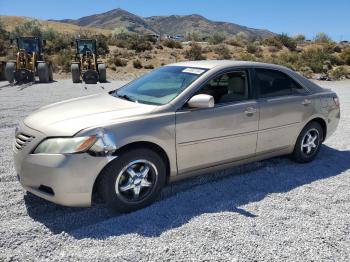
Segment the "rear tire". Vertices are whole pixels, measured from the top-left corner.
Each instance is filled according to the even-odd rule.
[[[48,83],[49,81],[49,68],[47,64],[45,63],[38,63],[38,71],[39,81],[42,83]]]
[[[71,65],[72,81],[74,83],[79,83],[80,81],[80,74],[79,65],[77,64],[73,64]]]
[[[102,83],[106,82],[107,78],[106,80],[106,68],[105,64],[98,64],[99,80],[100,83]]]
[[[324,138],[323,130],[320,124],[316,122],[311,122],[305,126],[298,137],[292,156],[294,160],[299,163],[307,163],[313,161],[317,155],[319,151]]]
[[[7,62],[5,68],[5,76],[6,80],[10,83],[14,83],[15,78],[14,76],[16,65],[14,62]]]
[[[162,157],[151,149],[143,148],[133,149],[121,154],[102,171],[98,190],[101,196],[108,206],[120,212],[129,212],[146,207],[155,201],[161,192],[166,180],[166,167]]]
[[[53,80],[53,69],[52,65],[49,65],[49,81],[52,82]]]

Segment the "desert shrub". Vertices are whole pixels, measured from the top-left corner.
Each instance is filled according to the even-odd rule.
[[[120,67],[125,67],[127,64],[127,59],[121,58],[116,55],[111,55],[113,56],[108,59],[108,64],[115,65],[113,66]]]
[[[298,43],[303,43],[304,42],[306,38],[305,39],[305,35],[301,34],[299,34],[293,37],[293,39]]]
[[[133,67],[137,69],[141,69],[143,67],[141,61],[137,59],[133,61]]]
[[[125,40],[118,39],[114,41],[115,46],[116,46],[120,48],[127,48],[128,44],[129,43]]]
[[[282,49],[283,45],[279,39],[275,37],[271,37],[269,38],[265,38],[267,39],[263,40],[262,44],[266,46],[272,46],[278,49],[278,50]]]
[[[205,45],[207,46],[203,46],[202,49],[202,53],[204,54],[209,53],[215,51],[216,48],[212,49],[214,48],[211,46]]]
[[[5,25],[3,23],[1,19],[0,20],[0,37],[3,37],[6,32],[7,34],[7,31],[5,29]]]
[[[7,54],[7,48],[8,44],[5,40],[1,39],[0,40],[0,56],[6,56]]]
[[[350,71],[344,66],[340,66],[330,71],[330,76],[335,79],[338,80],[344,79],[350,77]]]
[[[126,28],[122,27],[116,27],[112,32],[112,38],[120,40],[127,40],[130,35],[130,34],[127,30]]]
[[[109,53],[108,41],[108,37],[102,34],[98,34],[100,35],[95,36],[97,43],[97,50],[98,54],[103,56]]]
[[[170,39],[165,39],[167,40],[162,41],[162,44],[167,47],[169,48],[173,48],[182,49],[182,45],[181,42]]]
[[[275,46],[269,46],[268,49],[269,52],[272,53],[277,53],[280,49]]]
[[[333,49],[333,51],[337,53],[341,53],[342,52],[342,48],[338,45],[336,43]]]
[[[311,68],[307,66],[304,66],[300,67],[298,71],[305,77],[308,78],[312,78],[313,74],[313,72]]]
[[[326,34],[322,32],[319,33],[315,36],[314,41],[317,43],[332,43],[333,41],[330,36],[329,36]]]
[[[201,41],[201,38],[197,32],[190,32],[186,34],[186,37],[185,37],[187,41]]]
[[[240,41],[235,38],[232,38],[225,41],[226,44],[238,47],[243,47],[244,45],[244,43]]]
[[[249,37],[246,33],[242,32],[237,33],[234,37],[234,39],[238,42],[242,43],[246,43],[249,39]]]
[[[42,27],[38,20],[31,20],[29,21],[24,23],[20,25],[15,26],[14,30],[12,32],[13,36],[17,37],[20,36],[29,36],[42,37]]]
[[[55,30],[51,28],[47,28],[49,29],[43,31],[42,34],[43,39],[47,40],[48,41],[54,41],[59,35],[59,33]]]
[[[285,66],[294,70],[298,69],[300,66],[300,61],[299,56],[297,53],[291,52],[284,52],[275,58],[275,59],[274,63]]]
[[[145,65],[144,68],[147,69],[154,69],[154,66],[151,64],[147,65]]]
[[[54,58],[53,62],[55,71],[57,71],[57,69],[59,69],[63,72],[70,72],[70,67],[72,59],[72,54],[71,50],[67,49],[66,49],[59,51],[55,57]]]
[[[257,59],[254,55],[247,53],[243,53],[239,55],[238,59],[244,61],[257,61]]]
[[[290,37],[286,34],[283,33],[278,35],[277,34],[276,38],[281,44],[287,48],[292,51],[294,51],[295,50],[297,46],[297,42],[292,38]]]
[[[231,59],[231,56],[230,51],[225,45],[221,45],[219,46],[215,49],[215,53],[218,55],[218,59]]]
[[[305,50],[301,53],[301,61],[303,65],[308,66],[316,73],[320,73],[322,72],[325,61],[330,60],[330,54],[324,51],[324,49],[320,47],[312,47]]]
[[[340,55],[340,56],[343,60],[346,65],[350,65],[350,47],[348,47],[344,49]]]
[[[252,43],[249,43],[246,47],[247,52],[251,54],[255,54],[258,50],[258,46]]]
[[[196,43],[192,43],[190,49],[186,50],[185,53],[185,58],[189,59],[190,60],[204,60],[205,58],[202,53],[202,49],[201,46]]]
[[[147,50],[152,50],[152,44],[148,41],[147,41],[145,37],[137,35],[133,35],[129,37],[127,41],[127,49],[134,50],[139,53],[139,52],[143,52]]]
[[[57,33],[57,35],[53,38],[51,40],[47,41],[47,45],[44,48],[45,53],[51,55],[49,54],[53,55],[62,50],[69,49],[71,49],[70,45],[73,40],[74,37],[70,35]]]
[[[223,33],[217,32],[213,34],[209,37],[208,42],[210,43],[208,44],[214,45],[223,43],[226,38],[225,34]]]
[[[330,63],[333,65],[344,65],[345,63],[345,62],[339,54],[331,54],[329,58],[330,59]]]

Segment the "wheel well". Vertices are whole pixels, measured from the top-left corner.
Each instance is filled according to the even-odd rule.
[[[320,118],[316,118],[312,119],[310,122],[309,120],[309,124],[311,122],[316,122],[320,124],[322,128],[323,134],[323,141],[326,138],[327,134],[327,125],[324,119]]]
[[[170,164],[169,159],[166,153],[161,147],[156,144],[149,142],[135,142],[126,145],[116,150],[113,155],[117,156],[128,150],[139,148],[147,148],[152,150],[159,154],[163,159],[166,164],[166,171],[167,181],[170,175]],[[101,176],[101,174],[105,168],[110,164],[108,163],[101,171],[97,177],[94,183],[93,188],[93,196],[92,196],[94,199],[94,196],[97,191]]]

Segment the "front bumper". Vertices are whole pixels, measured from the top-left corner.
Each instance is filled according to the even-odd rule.
[[[106,157],[95,157],[86,153],[78,154],[30,154],[33,150],[42,140],[44,136],[34,130],[29,130],[29,132],[27,127],[25,133],[35,136],[35,139],[21,149],[13,148],[15,167],[21,185],[28,191],[42,198],[55,203],[67,206],[90,206],[91,202],[93,186],[98,175],[110,160]]]

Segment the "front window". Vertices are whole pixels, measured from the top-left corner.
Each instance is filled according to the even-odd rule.
[[[94,41],[80,40],[78,40],[77,43],[77,50],[79,54],[86,54],[87,52],[94,53],[95,53],[96,47],[96,45]]]
[[[158,105],[163,105],[168,103],[180,94],[185,89],[205,72],[208,71],[205,69],[176,66],[166,66],[153,71],[138,79],[115,91],[112,95],[118,97],[132,101],[142,103]]]
[[[245,71],[232,71],[234,72],[229,72],[218,76],[206,83],[203,88],[202,88],[195,94],[207,94],[213,96],[215,104],[226,103],[231,103],[246,100],[248,99],[248,81],[247,75]]]
[[[38,53],[39,51],[39,49],[38,40],[34,38],[19,38],[18,41],[18,48],[20,49],[24,49],[27,53],[31,53],[35,52]]]

